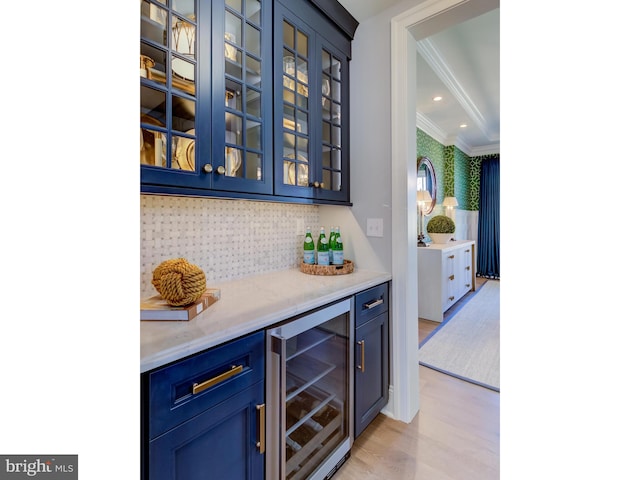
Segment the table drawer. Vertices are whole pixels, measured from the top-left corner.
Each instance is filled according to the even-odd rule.
[[[384,284],[374,287],[355,295],[355,326],[356,328],[382,313],[388,311],[389,307],[388,283],[384,283]]]
[[[264,332],[258,332],[190,357],[149,373],[149,437],[152,439],[259,381],[264,380],[265,359]]]

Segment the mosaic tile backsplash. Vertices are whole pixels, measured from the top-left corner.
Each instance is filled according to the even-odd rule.
[[[208,285],[214,286],[216,281],[230,280],[256,274],[292,268],[298,265],[302,257],[303,235],[297,235],[297,223],[300,218],[305,226],[310,226],[315,237],[319,232],[319,207],[315,205],[303,205],[262,202],[148,195],[140,195],[140,236],[140,294],[142,298],[157,294],[151,282],[152,274],[157,265],[166,259],[182,257],[199,266],[205,273]]]

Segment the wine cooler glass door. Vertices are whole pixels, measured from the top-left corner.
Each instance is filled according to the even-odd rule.
[[[271,365],[267,367],[277,377],[275,382],[269,380],[268,384],[273,390],[269,396],[273,417],[277,417],[278,434],[272,437],[274,442],[271,454],[274,462],[273,473],[278,472],[276,478],[291,480],[315,478],[323,478],[350,449],[352,438],[350,417],[352,394],[350,377],[351,367],[352,309],[350,300],[345,300],[271,330]]]

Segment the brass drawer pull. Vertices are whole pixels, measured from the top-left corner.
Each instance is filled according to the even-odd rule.
[[[359,368],[364,374],[365,370],[365,342],[363,339],[362,341],[358,341],[357,344],[361,346],[361,365],[357,366],[358,370]]]
[[[238,374],[242,372],[243,368],[242,364],[237,366],[232,366],[230,370],[210,379],[205,381],[201,383],[197,383],[193,384],[192,391],[194,395],[214,386],[219,383]]]
[[[371,309],[379,305],[384,303],[384,300],[381,298],[371,303],[363,305],[368,309]]]
[[[264,454],[265,450],[265,404],[261,404],[256,406],[258,414],[258,430],[259,428],[258,437],[258,442],[255,444],[258,449],[260,454]]]
[[[448,258],[452,259],[455,258],[455,255],[450,255]]]
[[[454,275],[450,275],[449,278],[449,280],[454,280],[455,276]]]

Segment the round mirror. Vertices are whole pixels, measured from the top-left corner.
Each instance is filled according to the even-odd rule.
[[[437,192],[437,185],[434,167],[432,163],[428,157],[419,157],[417,160],[417,199],[420,210],[422,216],[427,215],[432,212],[436,204]]]

